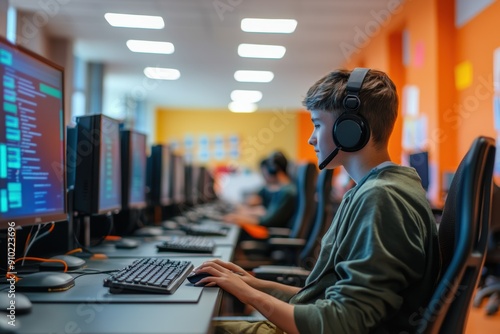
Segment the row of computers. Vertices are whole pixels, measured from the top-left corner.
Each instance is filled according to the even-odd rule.
[[[186,163],[181,155],[176,154],[166,145],[154,145],[148,148],[146,135],[135,131],[122,129],[119,121],[103,115],[92,115],[77,117],[75,126],[66,127],[64,113],[64,69],[37,54],[0,38],[0,138],[0,236],[0,244],[7,240],[13,230],[19,235],[26,231],[22,227],[39,227],[34,234],[40,240],[40,227],[49,223],[60,222],[67,225],[69,233],[64,241],[59,240],[52,244],[65,244],[66,251],[71,249],[73,236],[80,236],[73,231],[73,219],[85,218],[86,222],[103,215],[111,219],[114,224],[131,224],[130,220],[122,217],[133,217],[132,211],[150,212],[170,206],[185,205],[189,207],[215,199],[214,179],[204,167]],[[2,264],[23,256],[27,247],[21,248],[24,242],[18,238],[12,251],[4,244],[1,253]],[[157,223],[164,217],[152,215],[142,223]],[[89,246],[89,240],[79,240],[85,246]],[[134,219],[131,225],[136,225],[141,219]]]
[[[68,209],[81,214],[95,215],[129,209],[143,209],[149,206],[162,206],[178,203],[194,204],[214,199],[213,178],[203,166],[186,165],[182,156],[173,153],[168,145],[154,145],[148,149],[146,135],[132,130],[123,130],[119,121],[102,115],[81,116],[77,118],[75,127],[65,127],[64,112],[64,76],[62,68],[31,52],[0,39],[0,80],[2,116],[0,122],[0,228],[6,228],[9,221],[14,221],[18,226],[65,220]],[[72,190],[72,198],[67,199],[67,190]]]

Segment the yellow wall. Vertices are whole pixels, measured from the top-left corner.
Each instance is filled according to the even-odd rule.
[[[240,159],[236,160],[227,159],[220,161],[211,158],[208,165],[213,166],[229,163],[238,167],[256,169],[260,160],[274,150],[282,150],[291,161],[297,159],[297,127],[298,117],[296,112],[276,110],[272,111],[261,111],[249,114],[238,114],[223,110],[190,110],[159,108],[156,113],[156,143],[168,143],[174,140],[182,143],[186,134],[194,136],[195,141],[201,134],[212,138],[217,135],[221,135],[227,138],[233,135],[238,135],[240,144]]]

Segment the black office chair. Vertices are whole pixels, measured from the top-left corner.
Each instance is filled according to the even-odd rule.
[[[433,295],[417,324],[417,333],[463,333],[467,320],[474,292],[477,286],[485,258],[491,214],[492,178],[495,155],[495,143],[493,139],[486,137],[477,137],[466,154],[455,173],[444,207],[439,230],[439,244],[442,260],[441,275]]]
[[[304,235],[308,231],[309,225],[315,213],[314,199],[315,193],[315,185],[318,174],[317,168],[315,164],[309,162],[300,164],[296,167],[295,176],[295,180],[298,194],[297,199],[297,209],[287,229],[281,230],[278,228],[270,228],[270,236],[284,236],[292,238],[297,238]]]
[[[499,311],[500,307],[500,186],[494,185],[492,205],[492,211],[489,243],[484,268],[482,282],[479,289],[476,293],[473,303],[473,307],[481,307],[484,300],[486,300],[485,311],[486,315],[494,315]]]
[[[316,253],[319,249],[322,237],[330,225],[334,215],[333,206],[330,199],[332,184],[333,170],[322,170],[319,174],[316,187],[316,195],[317,203],[315,217],[304,246],[300,251],[296,260],[298,266],[270,265],[265,265],[257,267],[253,271],[256,277],[264,279],[277,281],[288,285],[303,286],[307,277],[314,266],[317,259]],[[273,244],[278,248],[280,245],[287,246],[287,239],[280,240],[276,239]]]
[[[239,243],[238,248],[245,254],[245,258],[235,258],[234,262],[246,269],[252,269],[260,265],[267,264],[271,264],[277,261],[286,261],[284,258],[275,257],[284,254],[276,252],[273,259],[273,241],[276,238],[286,238],[291,240],[295,240],[290,247],[299,247],[304,246],[306,236],[309,232],[316,210],[315,191],[315,186],[318,173],[316,165],[312,163],[302,163],[297,166],[295,183],[296,181],[298,195],[297,200],[297,207],[293,217],[286,228],[267,228],[269,237],[259,240],[246,240]]]

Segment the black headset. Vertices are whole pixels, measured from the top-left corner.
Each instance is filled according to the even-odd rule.
[[[286,173],[287,161],[286,157],[281,152],[277,151],[271,154],[266,160],[265,164],[268,171],[270,175],[276,175],[280,169]]]
[[[367,143],[370,137],[370,129],[366,120],[357,112],[361,104],[361,102],[358,96],[362,86],[365,77],[369,70],[366,68],[355,68],[350,75],[346,87],[346,95],[343,101],[343,105],[344,111],[336,120],[333,127],[333,139],[338,148],[343,151],[350,152],[354,152],[362,149]]]
[[[277,174],[277,168],[272,158],[273,157],[266,159],[266,161],[265,165],[267,170],[269,174],[274,176],[275,175]]]

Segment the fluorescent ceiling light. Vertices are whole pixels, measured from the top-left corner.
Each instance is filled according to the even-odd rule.
[[[243,82],[260,82],[265,83],[269,82],[273,80],[274,76],[273,72],[269,71],[261,71],[243,70],[239,70],[234,73],[234,77],[236,81]]]
[[[297,25],[297,21],[293,19],[266,19],[250,18],[246,18],[241,21],[241,29],[246,32],[267,33],[291,33],[295,31]]]
[[[127,47],[133,52],[149,53],[164,54],[172,54],[174,51],[174,45],[169,42],[150,41],[142,40],[128,40],[126,43]]]
[[[228,106],[229,110],[235,113],[251,113],[257,110],[257,105],[253,103],[236,102],[232,101]]]
[[[254,103],[260,101],[262,98],[262,93],[261,91],[253,90],[233,90],[230,95],[232,100],[236,102]]]
[[[283,57],[287,49],[283,46],[275,45],[250,44],[240,44],[238,48],[238,52],[239,56],[243,57],[258,58],[266,58],[279,59]]]
[[[144,73],[148,78],[152,79],[167,80],[177,80],[180,76],[180,71],[176,69],[165,68],[153,67],[147,67],[144,69]]]
[[[106,13],[104,16],[110,25],[116,27],[134,28],[153,29],[160,29],[164,28],[164,23],[163,18],[159,16],[139,15],[126,14],[112,13]]]

